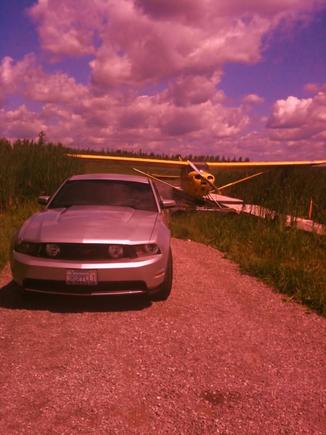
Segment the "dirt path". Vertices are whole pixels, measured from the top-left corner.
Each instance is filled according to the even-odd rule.
[[[44,297],[24,305],[17,296],[8,272],[2,273],[0,298],[0,434],[208,434],[326,434],[326,320],[298,305],[288,302],[255,279],[239,273],[237,266],[225,259],[218,251],[197,243],[174,240],[175,277],[173,293],[169,301],[151,304],[142,299],[89,299],[75,300]]]

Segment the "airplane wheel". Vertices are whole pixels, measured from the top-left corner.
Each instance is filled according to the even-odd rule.
[[[172,287],[173,275],[173,261],[171,249],[170,248],[167,267],[164,280],[162,284],[158,287],[158,291],[154,294],[151,296],[152,300],[157,301],[162,301],[167,300],[171,292]]]

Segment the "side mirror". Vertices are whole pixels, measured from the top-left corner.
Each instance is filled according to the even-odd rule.
[[[161,207],[164,209],[172,208],[176,206],[176,202],[173,200],[167,199],[163,199],[161,202]]]
[[[49,201],[50,197],[51,196],[47,196],[44,195],[40,196],[38,198],[38,203],[42,205],[47,205]]]

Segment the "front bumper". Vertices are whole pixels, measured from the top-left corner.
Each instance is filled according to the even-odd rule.
[[[11,262],[12,273],[14,280],[28,292],[32,292],[52,294],[77,295],[83,296],[135,294],[145,294],[153,292],[163,282],[167,261],[167,257],[163,254],[155,255],[140,259],[122,260],[116,260],[108,262],[91,261],[55,260],[44,258],[34,257],[13,251]],[[72,285],[66,283],[66,271],[71,269],[76,270],[96,270],[97,274],[97,285]]]

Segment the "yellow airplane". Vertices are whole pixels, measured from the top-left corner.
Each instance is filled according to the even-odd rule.
[[[127,157],[108,155],[78,154],[66,154],[70,157],[83,159],[106,160],[122,164],[137,165],[176,167],[181,169],[180,177],[172,175],[161,175],[149,174],[133,167],[133,170],[152,179],[166,184],[174,189],[181,190],[190,198],[197,200],[209,200],[214,202],[219,206],[219,201],[211,194],[215,192],[219,194],[226,188],[246,181],[262,174],[271,168],[292,167],[302,167],[326,165],[326,160],[298,161],[284,161],[272,162],[268,161],[254,162],[192,162],[189,160],[176,160],[139,157]],[[217,168],[257,168],[262,170],[253,174],[221,186],[215,185],[215,177],[209,170]],[[181,186],[179,188],[165,181],[164,178],[180,178]],[[232,201],[222,200],[223,205],[227,203],[232,204]]]

